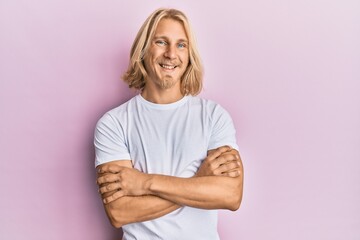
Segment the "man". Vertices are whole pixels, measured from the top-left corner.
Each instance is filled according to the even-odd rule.
[[[98,122],[95,133],[96,163],[98,174],[97,181],[106,212],[113,226],[123,228],[124,235],[123,239],[183,239],[187,240],[196,239],[214,240],[219,238],[217,231],[217,212],[210,209],[226,209],[235,210],[239,208],[242,197],[243,179],[243,169],[236,142],[234,126],[228,113],[216,103],[195,97],[200,92],[202,85],[202,68],[188,20],[182,12],[174,9],[159,9],[150,15],[141,28],[132,46],[129,67],[123,78],[131,87],[140,90],[140,94],[105,114]]]

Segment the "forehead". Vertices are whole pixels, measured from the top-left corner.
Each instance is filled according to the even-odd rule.
[[[154,36],[155,38],[162,37],[168,38],[174,40],[187,40],[188,38],[183,23],[174,19],[164,18],[165,19],[161,19],[156,28]]]

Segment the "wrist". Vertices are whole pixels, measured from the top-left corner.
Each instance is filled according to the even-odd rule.
[[[152,194],[152,190],[151,190],[153,182],[155,176],[152,174],[146,174],[147,176],[144,182],[144,187],[145,195],[150,195]]]

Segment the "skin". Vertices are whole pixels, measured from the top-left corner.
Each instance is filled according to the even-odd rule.
[[[131,223],[150,220],[160,217],[173,211],[184,205],[208,209],[225,209],[236,210],[239,206],[242,196],[243,169],[240,157],[236,151],[226,146],[217,149],[208,151],[208,156],[203,162],[194,178],[202,179],[200,181],[166,176],[162,179],[159,179],[166,189],[181,188],[181,192],[175,193],[175,196],[186,196],[186,204],[179,199],[168,200],[165,195],[166,191],[163,192],[163,197],[155,195],[136,195],[147,192],[147,190],[143,190],[141,186],[145,186],[147,177],[159,177],[161,175],[150,175],[142,173],[137,170],[132,168],[131,161],[115,161],[98,166],[98,176],[97,183],[99,186],[99,191],[103,199],[105,210],[113,226],[118,228],[126,224]],[[211,202],[209,197],[211,193],[216,193]],[[191,195],[188,191],[190,186],[192,188]],[[132,177],[136,177],[136,181],[131,181]],[[177,179],[170,183],[169,180]],[[130,185],[136,182],[136,186]],[[223,188],[226,183],[227,188]]]
[[[148,74],[147,78],[145,79],[146,85],[142,92],[142,96],[149,101],[161,104],[171,103],[180,100],[183,96],[180,90],[180,80],[189,63],[188,39],[184,27],[180,22],[170,19],[162,19],[159,23],[156,30],[149,49],[144,58],[144,64]],[[169,68],[161,67],[165,65]]]
[[[172,212],[182,206],[187,206],[205,209],[224,209],[235,210],[239,208],[241,202],[243,189],[243,167],[239,153],[226,145],[209,151],[194,177],[190,178],[184,178],[155,174],[147,174],[134,169],[130,160],[125,159],[103,164],[97,167],[98,176],[97,181],[106,212],[113,226],[120,227],[129,223],[151,220]],[[166,104],[180,100],[183,96],[180,90],[180,80],[189,62],[188,40],[184,27],[180,22],[170,19],[162,19],[159,24],[151,41],[151,45],[144,59],[144,63],[148,74],[142,96],[147,100],[155,103]]]

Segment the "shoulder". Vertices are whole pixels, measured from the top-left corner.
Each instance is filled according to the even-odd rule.
[[[218,103],[215,102],[215,101],[199,97],[195,96],[189,96],[189,101],[192,107],[198,107],[202,109],[207,115],[212,116],[216,116],[224,114],[228,114],[226,110]]]
[[[218,104],[215,102],[211,100],[203,98],[196,96],[188,96],[189,100],[189,103],[193,106],[199,106],[207,108],[215,108]]]
[[[108,111],[98,120],[97,125],[97,126],[102,125],[109,125],[118,124],[125,121],[126,120],[130,110],[131,112],[134,107],[133,107],[136,103],[136,101],[137,95],[126,102]]]

